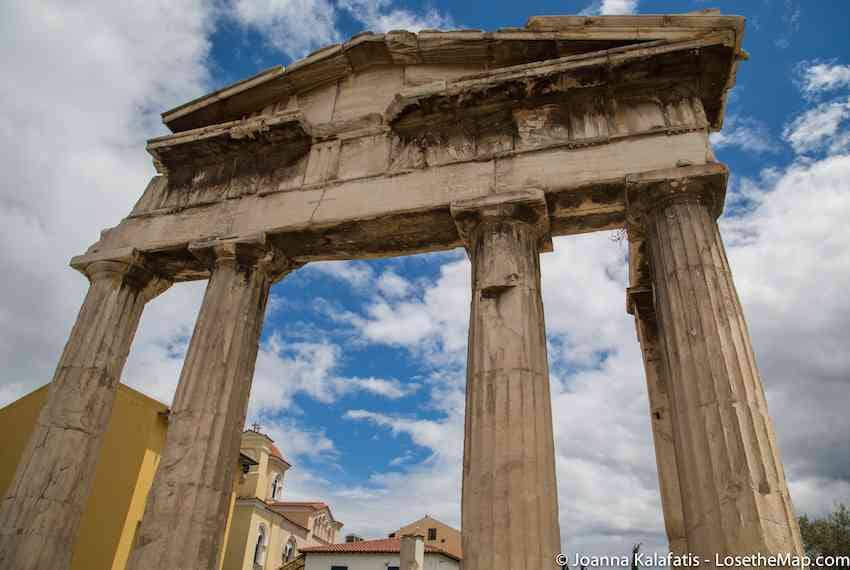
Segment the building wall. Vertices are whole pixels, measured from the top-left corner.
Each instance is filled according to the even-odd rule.
[[[100,453],[91,494],[82,519],[70,570],[112,569],[123,570],[128,557],[165,440],[167,422],[160,413],[168,411],[166,406],[124,385],[120,385]],[[4,493],[12,481],[17,465],[35,425],[39,413],[47,399],[48,387],[44,386],[0,410],[0,492]]]
[[[221,570],[254,570],[253,558],[260,524],[265,524],[268,534],[268,539],[265,564],[262,570],[276,570],[283,565],[283,554],[285,546],[290,538],[294,538],[298,550],[305,546],[316,546],[316,542],[310,539],[309,532],[286,520],[280,515],[271,511],[260,502],[243,500],[236,503],[231,523],[232,529],[225,553],[225,559]]]
[[[288,466],[278,459],[270,456],[273,443],[267,436],[251,431],[245,431],[242,436],[241,445],[241,451],[256,461],[259,465],[253,466],[242,482],[237,487],[238,497],[256,497],[262,500],[271,500],[271,486],[274,475],[282,474],[282,481],[285,481],[285,474]]]
[[[230,525],[222,570],[242,570],[246,567],[246,563],[250,563],[253,555],[253,542],[248,530],[252,528],[253,509],[243,507],[237,504],[234,509]],[[252,564],[246,568],[252,568]],[[257,538],[255,533],[253,539]]]
[[[326,553],[308,553],[306,557],[305,570],[328,570],[333,566],[347,566],[349,570],[385,570],[389,566],[399,566],[400,558],[398,554],[362,554]],[[459,562],[442,555],[425,553],[425,570],[459,570]]]
[[[446,551],[456,556],[461,556],[462,552],[461,538],[461,534],[458,530],[435,519],[429,516],[427,516],[398,530],[394,535],[400,539],[403,535],[419,531],[424,535],[426,544]],[[428,528],[436,528],[437,532],[437,536],[436,540],[428,540]]]
[[[220,557],[219,562],[218,569],[223,570],[226,554],[226,550],[229,540],[235,508],[236,497],[235,486],[234,488],[234,492],[231,493],[226,525],[224,535],[222,541],[222,549],[225,549]],[[238,483],[243,475],[241,465],[237,470],[235,481]]]
[[[370,554],[316,553],[309,553],[306,555],[305,570],[328,570],[333,566],[347,566],[349,570],[386,570],[388,566],[399,566],[400,562],[399,554]]]

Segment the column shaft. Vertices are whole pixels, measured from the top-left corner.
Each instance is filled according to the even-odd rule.
[[[164,451],[147,499],[145,511],[128,567],[137,570],[217,568],[237,466],[241,432],[243,428],[265,310],[272,279],[265,270],[258,268],[256,257],[244,258],[235,246],[202,250],[213,254],[214,266],[190,343],[174,401]]]
[[[669,548],[671,552],[682,555],[688,552],[687,536],[679,477],[679,471],[675,445],[674,431],[675,427],[670,403],[669,382],[662,358],[662,350],[658,338],[657,325],[652,318],[642,315],[639,310],[636,315],[636,325],[642,352],[647,383],[653,439],[657,466],[662,506]]]
[[[472,296],[469,337],[462,509],[464,567],[468,570],[536,570],[555,567],[554,558],[560,549],[560,538],[549,378],[538,252],[540,240],[539,230],[531,224],[508,218],[494,221],[483,221],[470,233],[469,248],[472,264]]]
[[[666,354],[675,424],[675,436],[688,541],[691,552],[712,558],[716,554],[777,553],[800,553],[802,549],[798,528],[748,331],[715,219],[702,196],[695,193],[679,193],[657,200],[645,215],[661,340]]]
[[[82,514],[89,497],[103,435],[110,417],[121,374],[146,301],[157,292],[164,290],[166,284],[139,267],[123,261],[98,261],[86,267],[91,285],[61,357],[49,389],[47,401],[40,413],[28,444],[19,462],[15,476],[5,495],[0,512],[0,568],[20,570],[52,570],[69,568]]]

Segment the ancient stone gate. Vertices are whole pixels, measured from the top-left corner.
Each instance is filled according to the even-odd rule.
[[[465,247],[473,265],[462,507],[465,570],[551,569],[560,546],[553,438],[538,253],[552,249],[551,237],[625,227],[630,244],[628,311],[634,315],[645,361],[665,519],[672,551],[697,555],[800,552],[800,539],[752,348],[716,222],[723,207],[728,170],[714,159],[707,135],[721,126],[725,98],[742,52],[743,18],[708,12],[682,16],[532,17],[524,28],[482,31],[364,33],[284,68],[276,67],[163,114],[172,133],[147,144],[160,175],[154,177],[129,216],[72,262],[92,283],[51,384],[50,396],[0,511],[0,568],[66,569],[119,378],[144,305],[175,281],[209,279],[174,401],[166,445],[130,562],[131,569],[215,569],[217,564],[267,297],[272,284],[303,264],[318,260],[365,258]]]

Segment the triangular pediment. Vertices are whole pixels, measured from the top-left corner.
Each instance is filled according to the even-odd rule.
[[[490,32],[474,30],[371,33],[365,32],[344,43],[325,47],[286,68],[277,66],[163,113],[163,121],[175,133],[274,112],[301,110],[312,125],[382,113],[394,96],[402,91],[441,81],[457,81],[466,77],[532,63],[566,58],[654,42],[681,42],[721,31],[728,31],[733,39],[730,53],[739,54],[744,18],[737,16],[724,16],[711,11],[697,14],[646,16],[535,16],[523,28],[505,28]],[[334,104],[340,95],[347,95],[348,107]]]

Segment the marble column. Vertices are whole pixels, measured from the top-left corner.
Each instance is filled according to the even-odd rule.
[[[670,403],[669,382],[663,359],[663,352],[658,335],[658,327],[655,314],[651,288],[632,287],[629,291],[629,311],[634,314],[638,339],[641,347],[647,385],[651,424],[663,513],[669,549],[674,554],[683,555],[688,553],[687,537],[674,435],[674,422]]]
[[[651,269],[659,331],[669,383],[685,522],[689,551],[712,560],[716,554],[783,553],[802,553],[800,536],[749,335],[717,224],[725,181],[683,177],[657,180],[633,180],[629,190],[630,208],[645,229]]]
[[[124,256],[101,260],[96,255],[76,257],[72,264],[89,278],[90,287],[50,384],[47,401],[40,413],[28,444],[18,464],[17,471],[0,507],[0,568],[20,570],[59,570],[69,568],[82,514],[90,493],[104,432],[109,420],[120,379],[145,303],[168,287],[169,282],[158,278],[146,268],[140,255],[129,249]]]
[[[542,246],[550,245],[545,198],[540,190],[494,194],[485,198],[452,204],[451,210],[472,262],[472,294],[468,351],[462,505],[464,568],[468,570],[538,570],[557,567],[554,558],[560,550],[560,539],[554,447],[547,352],[538,255]]]
[[[210,265],[211,275],[188,350],[173,403],[164,450],[149,495],[128,566],[132,570],[193,569],[218,568],[230,499],[233,489],[240,444],[270,285],[292,267],[287,260],[261,238],[248,241],[215,241],[191,245],[192,252]]]

